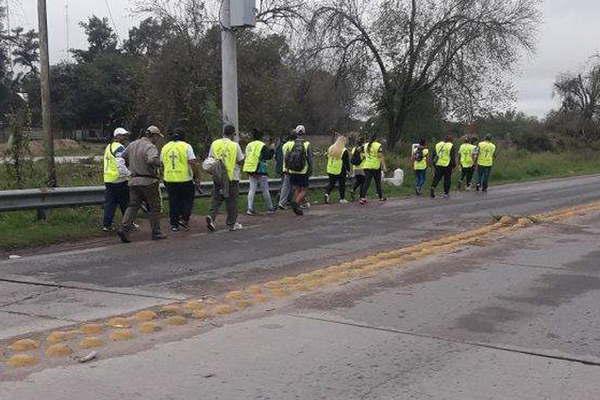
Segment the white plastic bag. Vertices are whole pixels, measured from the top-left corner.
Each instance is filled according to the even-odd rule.
[[[394,186],[399,187],[403,185],[404,181],[404,171],[401,169],[395,169],[394,173],[392,178],[386,178],[385,181],[386,182],[393,185]]]

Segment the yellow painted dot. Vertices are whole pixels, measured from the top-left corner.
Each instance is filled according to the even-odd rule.
[[[128,329],[118,329],[120,330],[116,330],[110,334],[109,338],[114,341],[125,341],[130,340],[134,338],[134,335],[132,331]]]
[[[22,339],[14,342],[9,346],[10,349],[14,351],[27,351],[34,350],[38,348],[39,348],[39,342],[36,341],[32,339]]]
[[[135,319],[142,322],[145,322],[154,320],[158,318],[158,315],[153,311],[148,310],[144,310],[139,312],[134,315]]]
[[[256,285],[251,285],[246,289],[248,293],[256,295],[262,293],[262,289],[260,286]]]
[[[129,319],[122,317],[118,317],[114,318],[111,318],[107,323],[107,325],[113,328],[129,328],[131,327],[131,323]]]
[[[140,332],[146,334],[150,334],[158,331],[161,329],[159,325],[155,322],[151,321],[146,321],[148,322],[143,322],[139,327]]]
[[[8,365],[14,368],[27,367],[36,365],[39,361],[38,358],[31,355],[25,354],[16,354],[9,358],[7,362]]]
[[[67,332],[56,331],[52,333],[47,337],[46,341],[51,344],[55,344],[63,342],[69,339],[69,335]]]
[[[198,301],[188,301],[184,306],[185,309],[191,311],[204,309],[204,304]]]
[[[85,335],[95,335],[99,334],[103,332],[104,328],[101,324],[85,324],[80,327],[80,331]]]
[[[181,326],[187,324],[187,320],[185,317],[181,316],[171,316],[165,321],[167,325],[176,326]]]
[[[219,315],[225,315],[233,313],[235,310],[231,305],[225,304],[220,304],[222,305],[217,305],[215,308],[215,313]]]
[[[277,281],[272,281],[265,283],[264,286],[265,287],[269,289],[274,289],[279,288],[282,286],[281,282]]]
[[[262,294],[256,294],[254,297],[254,301],[257,303],[264,303],[268,302],[268,298],[266,295]]]
[[[79,347],[86,349],[98,348],[104,346],[104,342],[99,338],[95,337],[86,337],[79,343]]]
[[[243,297],[243,292],[239,291],[231,291],[225,295],[225,299],[229,301],[237,300],[241,300]]]
[[[281,298],[287,297],[289,294],[286,290],[282,289],[273,289],[272,288],[271,293],[274,297]]]
[[[208,310],[202,309],[198,310],[194,310],[192,313],[192,314],[195,318],[203,320],[204,319],[206,319],[212,317],[211,313]]]
[[[58,343],[60,344],[55,344],[47,348],[45,353],[47,357],[55,358],[66,357],[72,354],[73,352],[71,348],[63,344]]]
[[[300,282],[298,278],[296,277],[286,277],[282,279],[279,281],[283,284],[281,285],[290,286],[295,285],[299,283]]]
[[[239,300],[238,302],[237,300],[236,307],[239,309],[244,309],[248,308],[253,305],[252,304],[250,301],[246,300]]]
[[[161,308],[161,312],[168,314],[181,314],[182,312],[181,308],[179,305],[173,304],[171,305],[166,305]]]

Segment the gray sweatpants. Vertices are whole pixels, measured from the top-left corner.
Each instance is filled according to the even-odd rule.
[[[250,175],[249,180],[250,186],[248,196],[248,211],[254,211],[254,201],[257,190],[260,185],[263,198],[268,209],[271,210],[273,209],[273,204],[269,188],[269,183],[268,176],[264,175]]]
[[[279,206],[284,207],[289,203],[290,193],[291,195],[291,190],[290,175],[286,173],[284,173],[282,177],[281,189],[280,191],[279,202]]]

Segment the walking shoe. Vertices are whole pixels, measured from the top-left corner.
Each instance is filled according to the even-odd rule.
[[[174,225],[172,226],[171,226],[170,230],[173,232],[178,232],[180,230],[179,227],[180,226]]]
[[[287,207],[283,205],[280,204],[276,207],[280,210],[285,210],[283,211],[287,210]]]
[[[472,185],[470,184],[466,186],[466,191],[471,191],[472,189]]]
[[[431,198],[435,198],[436,197],[434,188],[431,188],[430,191],[430,196]]]
[[[387,200],[387,198],[385,197],[383,197],[378,200],[381,202],[386,202]]]
[[[359,204],[364,206],[365,205],[367,204],[367,199],[363,198],[359,200]]]
[[[128,236],[126,231],[122,229],[119,229],[117,232],[118,237],[120,238],[121,242],[125,243],[129,243],[131,242]]]
[[[140,226],[138,224],[134,223],[132,223],[131,229],[135,231],[139,231],[140,230]]]
[[[349,202],[348,200],[344,199],[340,199],[339,203],[342,204],[348,204]]]
[[[190,229],[189,225],[189,221],[179,220],[178,223],[178,228],[180,228],[186,231],[189,231]]]
[[[276,213],[277,209],[278,208],[272,208],[268,210],[267,213],[267,214],[271,215]]]
[[[447,199],[451,196],[447,193],[444,193],[443,196],[444,199]]]
[[[234,225],[229,227],[229,231],[238,231],[243,229],[243,228],[242,224],[236,222]]]
[[[330,195],[326,193],[325,194],[325,204],[329,204],[330,200]]]
[[[291,204],[293,210],[296,215],[301,216],[304,214],[301,208],[299,207],[297,203],[293,202]]]
[[[301,210],[302,209],[309,209],[311,207],[311,203],[310,202],[306,202],[300,205]]]
[[[103,232],[108,233],[112,232],[114,229],[114,227],[112,226],[103,226],[101,229]]]
[[[211,232],[215,232],[216,230],[216,226],[214,221],[212,217],[211,216],[207,216],[206,218],[206,222],[208,230]]]
[[[415,192],[416,196],[420,196],[420,192],[419,188],[415,188]]]
[[[481,187],[478,183],[476,186],[476,191],[479,192],[481,188]]]
[[[152,240],[155,241],[167,239],[167,236],[161,233],[162,232],[152,233]]]
[[[252,216],[256,216],[258,215],[255,211],[251,210],[247,210],[246,213],[247,215]]]

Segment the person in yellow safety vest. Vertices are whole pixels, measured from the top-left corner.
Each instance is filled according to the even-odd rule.
[[[422,138],[416,146],[414,146],[411,157],[411,161],[415,172],[415,192],[417,196],[422,196],[422,190],[426,182],[426,175],[427,169],[429,165],[429,151],[427,147],[427,143],[426,139]]]
[[[105,198],[103,214],[103,223],[102,230],[105,232],[110,232],[114,230],[113,221],[117,207],[120,208],[122,215],[125,215],[129,200],[129,191],[127,179],[130,173],[121,157],[126,148],[124,144],[126,143],[129,133],[125,128],[116,128],[113,133],[113,140],[107,146],[104,153],[103,162],[103,178],[105,186]]]
[[[346,147],[347,139],[345,136],[338,134],[336,141],[333,145],[329,147],[328,152],[327,172],[329,179],[329,183],[325,190],[325,203],[329,205],[330,199],[330,195],[336,184],[336,182],[339,186],[340,203],[345,204],[349,202],[345,199],[346,187],[346,179],[351,170],[350,166],[349,153]]]
[[[434,149],[432,157],[435,170],[432,185],[430,191],[431,198],[436,198],[435,190],[437,186],[442,179],[444,180],[444,197],[448,198],[450,193],[452,174],[453,170],[456,165],[456,148],[453,143],[453,139],[451,135],[448,135],[444,140],[437,143]]]
[[[182,230],[189,230],[190,218],[192,213],[196,189],[200,187],[200,169],[193,149],[191,145],[185,141],[183,129],[177,128],[172,135],[170,141],[163,146],[161,153],[161,159],[163,166],[163,178],[168,195],[169,201],[169,212],[171,231],[176,232]]]
[[[353,188],[351,194],[353,202],[356,197],[356,191],[360,189],[364,185],[365,179],[364,165],[366,158],[364,155],[364,147],[365,141],[363,137],[357,134],[350,136],[350,143],[352,147],[351,154],[351,162],[353,171],[354,179],[354,183]]]
[[[496,154],[496,145],[491,142],[491,135],[487,135],[483,141],[479,143],[477,159],[478,169],[478,176],[477,191],[482,190],[485,194],[488,189],[489,181],[492,167],[494,163]]]
[[[301,216],[304,214],[301,207],[305,199],[307,190],[309,186],[309,178],[312,174],[313,168],[313,163],[312,150],[309,141],[303,139],[306,132],[304,125],[298,125],[295,130],[296,140],[288,142],[283,146],[284,163],[284,167],[290,175],[290,183],[294,192],[294,196],[291,205],[293,210],[296,215]]]
[[[384,197],[382,185],[382,176],[386,171],[385,160],[383,150],[383,145],[377,139],[377,135],[373,134],[371,138],[363,147],[365,158],[363,166],[365,174],[365,182],[361,188],[360,203],[362,205],[367,205],[367,196],[371,183],[371,179],[375,181],[376,190],[380,201],[384,201],[388,200]]]
[[[215,180],[214,183],[210,210],[206,220],[208,230],[212,232],[216,231],[216,218],[222,204],[225,202],[227,215],[226,224],[231,232],[243,229],[241,224],[237,222],[238,215],[237,200],[239,193],[240,167],[244,160],[244,155],[239,144],[233,140],[237,129],[231,125],[226,125],[223,130],[223,137],[214,141],[210,148],[209,157],[219,160],[223,163],[228,179],[228,192],[227,197],[224,197],[222,183]]]
[[[252,141],[246,145],[245,158],[243,167],[243,171],[249,175],[250,186],[248,196],[248,200],[247,215],[253,216],[257,214],[254,207],[254,203],[255,195],[259,186],[261,187],[262,194],[269,214],[274,213],[276,209],[274,208],[269,186],[269,180],[267,168],[267,162],[273,158],[274,150],[270,139],[268,144],[263,141],[263,133],[255,128],[252,133]]]
[[[461,169],[461,176],[458,183],[458,189],[462,190],[464,184],[466,184],[466,189],[470,191],[475,168],[475,161],[477,150],[476,152],[477,146],[474,144],[478,142],[476,137],[467,137],[464,142],[460,147],[458,152],[460,161]]]

